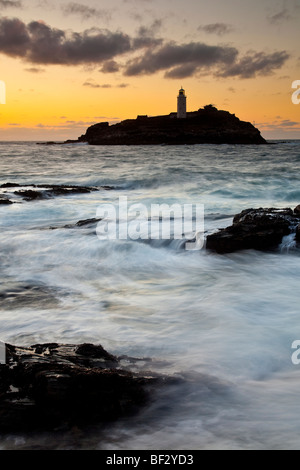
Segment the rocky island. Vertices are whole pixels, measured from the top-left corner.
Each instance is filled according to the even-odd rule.
[[[87,143],[91,145],[148,145],[217,144],[265,144],[267,143],[261,135],[259,130],[250,123],[239,120],[235,115],[223,110],[219,110],[212,105],[208,105],[194,112],[187,112],[185,118],[178,118],[176,113],[171,113],[167,115],[150,117],[146,116],[139,116],[135,119],[128,119],[112,125],[107,122],[103,122],[95,124],[89,127],[84,135],[80,136],[77,141],[71,140],[66,141],[65,143]]]
[[[260,131],[249,122],[242,121],[233,114],[223,110],[219,110],[211,104],[205,106],[197,111],[191,112],[186,112],[186,99],[185,90],[181,87],[177,99],[177,113],[173,112],[167,115],[155,116],[140,115],[135,119],[128,119],[112,125],[107,122],[98,123],[89,127],[84,135],[79,136],[78,140],[68,140],[63,143],[87,143],[91,145],[180,145],[203,144],[266,144],[265,139],[261,136]]]

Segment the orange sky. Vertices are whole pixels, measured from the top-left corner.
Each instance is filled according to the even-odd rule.
[[[249,0],[209,0],[101,0],[56,1],[38,0],[0,0],[0,29],[1,79],[6,84],[6,104],[0,104],[0,140],[61,140],[76,138],[91,124],[102,121],[115,122],[141,114],[156,115],[175,111],[178,89],[182,86],[186,89],[188,111],[193,111],[209,103],[236,114],[240,119],[254,122],[265,138],[300,138],[300,105],[292,104],[292,82],[300,79],[300,53],[297,49],[299,33],[300,1]]]

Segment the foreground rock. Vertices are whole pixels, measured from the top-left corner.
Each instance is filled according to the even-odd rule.
[[[235,216],[232,225],[206,237],[206,249],[221,253],[228,253],[240,250],[250,249],[261,250],[267,250],[275,248],[281,243],[284,236],[294,233],[296,241],[300,241],[300,205],[293,210],[289,208],[285,209],[278,209],[274,208],[266,209],[262,208],[245,210]]]
[[[137,119],[128,119],[116,124],[109,126],[109,122],[104,122],[93,125],[88,128],[85,134],[79,137],[77,141],[71,140],[66,141],[65,143],[87,143],[91,145],[149,145],[166,144],[170,145],[195,144],[266,144],[258,129],[248,122],[240,121],[235,115],[223,110],[219,110],[209,104],[203,108],[193,112],[188,112],[186,119],[177,119],[175,112],[168,115],[151,117],[145,116],[138,116]]]
[[[37,344],[30,347],[18,347],[6,344],[6,364],[0,365],[0,432],[9,432],[45,430],[52,430],[94,423],[105,423],[136,412],[149,401],[149,394],[152,386],[162,384],[164,380],[147,374],[147,377],[121,368],[120,359],[110,354],[99,345],[85,344],[77,345],[63,345],[55,343],[48,344]]]

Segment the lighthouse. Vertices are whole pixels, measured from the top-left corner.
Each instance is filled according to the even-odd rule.
[[[181,86],[181,90],[180,88],[179,93],[177,99],[177,118],[186,118],[186,100],[185,91]]]

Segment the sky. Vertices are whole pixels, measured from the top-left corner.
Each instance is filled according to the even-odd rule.
[[[42,141],[76,139],[92,124],[106,120],[111,124],[142,114],[150,116],[166,114],[176,111],[178,90],[182,87],[186,90],[188,112],[210,104],[234,114],[242,120],[252,122],[266,139],[300,139],[300,104],[293,103],[292,96],[297,90],[292,88],[293,81],[300,80],[300,0],[133,0],[0,0],[0,140]]]

